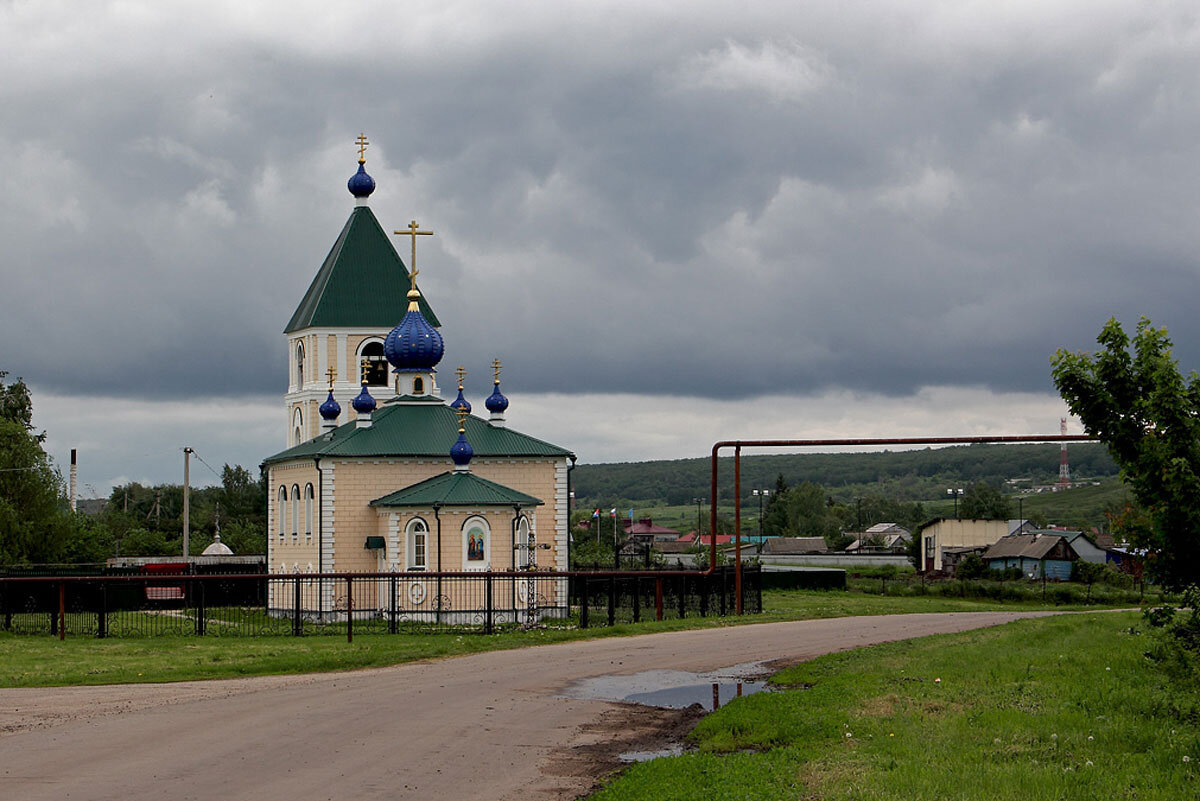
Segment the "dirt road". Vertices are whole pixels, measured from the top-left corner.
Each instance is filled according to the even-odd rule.
[[[671,668],[701,672],[758,660],[794,661],[873,643],[988,626],[1049,613],[960,613],[853,618],[753,625],[561,644],[345,673],[154,685],[0,690],[0,798],[28,801],[40,799],[222,799],[287,799],[572,799],[612,767],[612,752],[685,728],[695,716],[559,696],[571,683],[586,677]]]

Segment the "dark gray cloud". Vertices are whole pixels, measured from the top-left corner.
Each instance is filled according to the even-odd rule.
[[[904,396],[928,385],[981,385],[999,390],[1048,391],[1048,357],[1057,347],[1088,348],[1105,318],[1149,315],[1172,330],[1185,366],[1199,357],[1200,319],[1192,309],[1197,273],[1198,26],[1186,3],[1132,9],[1084,3],[954,12],[914,2],[870,18],[768,4],[747,14],[684,5],[651,13],[632,8],[391,10],[389,6],[232,14],[191,9],[177,17],[148,5],[137,20],[99,9],[71,22],[72,8],[12,6],[1,12],[7,80],[0,92],[0,239],[4,244],[0,366],[56,393],[192,399],[283,392],[283,326],[351,209],[343,184],[355,168],[354,135],[365,129],[374,143],[367,166],[380,185],[371,205],[388,228],[415,217],[439,233],[422,251],[423,287],[445,325],[449,361],[481,370],[495,354],[506,360],[509,385],[531,392],[620,392],[735,397],[843,389]]]

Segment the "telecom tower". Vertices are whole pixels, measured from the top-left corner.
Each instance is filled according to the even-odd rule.
[[[1055,491],[1070,488],[1071,484],[1069,468],[1066,441],[1061,444],[1059,472]],[[1067,433],[1067,418],[1060,418],[1060,432],[1064,437]]]

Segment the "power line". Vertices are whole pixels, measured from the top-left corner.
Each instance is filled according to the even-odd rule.
[[[222,476],[214,469],[192,448],[192,455],[213,473],[218,479],[222,479]]]

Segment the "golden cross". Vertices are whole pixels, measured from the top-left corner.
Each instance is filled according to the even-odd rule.
[[[368,382],[367,372],[370,364],[369,359],[363,358],[360,363],[362,375],[361,382],[365,386]]]
[[[412,220],[406,230],[398,230],[394,231],[394,235],[407,235],[411,237],[411,258],[409,267],[410,269],[411,289],[416,290],[416,277],[418,273],[416,266],[416,237],[420,235],[433,235],[433,231],[420,230],[417,221]]]
[[[360,133],[357,139],[357,143],[359,148],[359,163],[361,164],[365,163],[365,156],[364,156],[366,148],[369,144],[365,133]]]
[[[461,434],[465,433],[465,420],[469,413],[465,409],[460,407],[455,410],[459,420],[459,433]]]
[[[458,378],[458,389],[461,391],[463,388],[463,380],[467,372],[460,363],[456,371]]]
[[[499,384],[499,379],[500,371],[502,366],[500,361],[497,357],[493,360],[492,367],[495,378],[495,383]]]
[[[332,390],[334,386],[334,379],[336,375],[336,370],[331,366],[327,369],[326,374],[328,378],[329,385],[329,389]]]

